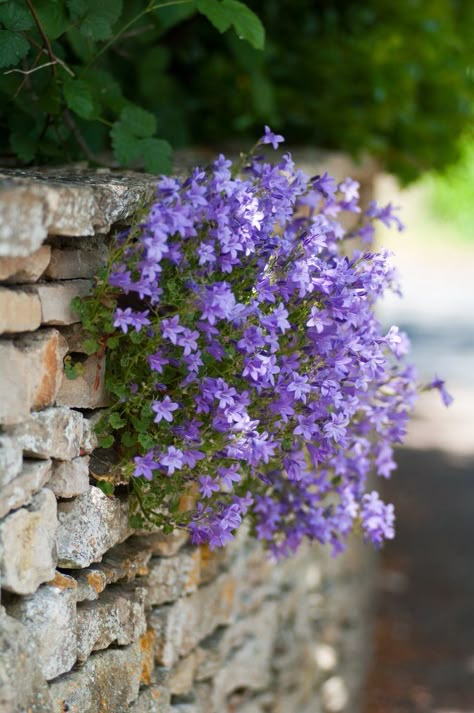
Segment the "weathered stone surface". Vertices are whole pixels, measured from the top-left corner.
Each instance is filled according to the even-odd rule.
[[[59,502],[58,509],[59,526],[56,539],[57,543],[58,562],[61,567],[70,568],[88,567],[92,562],[99,561],[107,550],[125,539],[130,533],[128,518],[128,503],[117,498],[106,496],[99,488],[92,486],[88,492],[69,502]]]
[[[92,651],[106,648],[114,642],[120,645],[126,645],[138,640],[146,630],[145,607],[145,598],[146,592],[143,586],[134,583],[125,585],[113,585],[107,588],[96,601],[84,602],[78,606],[77,615],[77,622],[78,658],[85,661]]]
[[[81,453],[89,454],[98,447],[99,438],[95,432],[95,428],[102,415],[102,411],[98,411],[88,417],[84,416],[83,425],[83,436],[81,442]]]
[[[23,463],[23,470],[17,477],[0,490],[0,518],[4,517],[7,513],[20,507],[26,504],[31,500],[32,496],[40,490],[48,480],[52,469],[50,460],[44,461],[25,460]]]
[[[11,341],[4,340],[0,341],[0,424],[8,425],[17,423],[26,418],[32,409],[39,409],[51,405],[54,401],[62,379],[63,367],[63,358],[66,352],[66,343],[56,329],[46,329]]]
[[[170,713],[170,693],[168,679],[168,673],[167,669],[155,669],[151,682],[140,694],[135,702],[127,710],[131,713]]]
[[[108,250],[105,241],[92,240],[85,241],[84,245],[76,249],[59,249],[53,248],[50,261],[45,274],[46,279],[58,280],[84,278],[90,278],[95,276],[100,268],[106,263]]]
[[[54,461],[52,468],[52,473],[47,487],[51,489],[58,498],[71,498],[82,494],[88,491],[90,486],[89,481],[89,456],[76,457],[71,461]]]
[[[22,449],[19,445],[16,440],[4,434],[0,435],[0,489],[17,477],[21,473],[23,460]]]
[[[50,693],[53,704],[51,708],[51,713],[107,713],[117,713],[128,710],[126,706],[136,700],[138,696],[142,670],[143,656],[138,642],[125,647],[100,651],[94,654],[87,660],[81,668],[58,678],[51,683]]]
[[[173,533],[166,535],[159,531],[150,533],[149,531],[145,530],[135,531],[139,534],[142,535],[146,538],[147,548],[149,548],[153,555],[158,555],[162,557],[172,557],[189,541],[189,534],[183,530],[176,529]]]
[[[192,690],[196,672],[199,662],[199,655],[197,651],[192,651],[192,652],[178,661],[170,671],[169,680],[170,691],[172,695],[183,695],[188,693]]]
[[[4,609],[0,606],[0,712],[5,713],[51,713],[52,707],[48,687],[39,667],[38,650],[27,629],[17,620],[7,615]]]
[[[54,458],[60,460],[70,460],[80,455],[80,445],[83,434],[83,417],[81,413],[64,407],[49,408],[33,413],[22,423],[10,428],[9,431],[21,446],[26,455],[36,458]]]
[[[231,619],[235,604],[237,582],[231,574],[223,574],[215,581],[171,605],[165,605],[153,611],[150,617],[151,624],[156,631],[155,654],[157,663],[166,666],[172,666],[180,656],[185,656],[202,640],[219,626],[228,623]]]
[[[94,564],[78,573],[73,573],[78,582],[77,601],[90,600],[95,600],[108,584],[114,583],[123,580],[130,582],[136,577],[148,574],[148,563],[151,557],[151,552],[146,549],[146,539],[132,537],[123,543],[115,546],[106,553],[100,563]]]
[[[200,548],[190,548],[181,551],[171,558],[153,558],[149,564],[148,591],[149,604],[156,605],[176,600],[183,595],[195,591],[199,583],[200,573]]]
[[[78,314],[72,309],[71,304],[72,299],[76,297],[81,297],[90,293],[92,286],[92,281],[83,279],[78,279],[55,283],[41,283],[34,285],[31,289],[35,291],[39,299],[41,307],[41,323],[48,325],[68,325],[80,321]]]
[[[56,508],[56,500],[51,490],[43,489],[33,497],[31,505],[26,508],[22,508],[11,514],[0,523],[0,557],[3,561],[0,568],[1,578],[0,583],[4,589],[21,594],[32,594],[40,584],[53,579],[55,572],[56,558],[55,537],[57,525]]]
[[[48,233],[52,235],[90,236],[97,232],[107,233],[113,223],[131,216],[145,202],[153,198],[157,177],[131,173],[119,176],[104,172],[93,172],[55,171],[54,175],[38,172],[2,169],[0,176],[0,256],[26,256],[38,249]]]
[[[36,330],[41,325],[41,307],[39,299],[37,295],[19,288],[9,287],[0,287],[0,334],[7,333],[23,332]]]
[[[43,245],[34,253],[26,257],[0,257],[0,281],[15,284],[22,284],[33,283],[40,279],[47,267],[49,263],[51,255],[51,247],[48,245]]]
[[[36,644],[39,657],[39,663],[44,677],[49,680],[71,669],[75,662],[77,645],[76,634],[76,611],[75,590],[77,586],[76,582],[73,578],[57,573],[54,580],[48,584],[42,586],[32,595],[16,601],[8,607],[8,613],[23,624]]]
[[[338,713],[344,710],[348,702],[349,698],[348,690],[344,681],[340,676],[333,676],[323,683],[321,690],[321,698],[324,709],[330,713]]]
[[[56,404],[63,406],[67,406],[84,409],[93,409],[103,407],[108,405],[109,401],[105,386],[105,378],[106,360],[105,356],[99,359],[95,354],[86,359],[83,365],[83,371],[74,379],[69,379],[65,374],[56,398]]]

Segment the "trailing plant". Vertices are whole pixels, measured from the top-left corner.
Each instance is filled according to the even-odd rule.
[[[265,160],[260,151],[268,144],[276,148],[283,139],[267,129],[251,153],[234,165],[222,155],[207,169],[196,168],[187,179],[164,177],[158,181],[156,199],[134,228],[116,235],[108,266],[101,271],[94,295],[74,303],[90,336],[85,346],[89,353],[107,351],[107,386],[115,401],[99,424],[100,446],[114,450],[119,462],[111,469],[116,482],[128,482],[132,492],[132,524],[189,528],[193,542],[221,546],[230,540],[246,515],[255,536],[266,543],[278,557],[294,551],[304,538],[330,544],[337,553],[357,522],[367,539],[378,545],[395,534],[393,506],[384,504],[375,491],[367,492],[367,479],[371,470],[386,478],[395,467],[391,445],[401,441],[416,394],[415,372],[403,359],[408,349],[407,337],[394,326],[384,334],[373,307],[386,289],[399,289],[388,252],[374,252],[370,245],[376,221],[403,229],[392,207],[373,204],[361,212],[357,182],[348,178],[339,184],[327,174],[309,178],[296,169],[288,153],[275,166]],[[352,229],[346,231],[339,219],[346,214],[356,220]],[[441,380],[434,385],[448,397]]]

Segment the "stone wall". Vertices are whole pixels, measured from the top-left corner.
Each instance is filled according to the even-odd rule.
[[[116,176],[106,172],[49,174],[5,170],[0,176],[0,562],[2,604],[0,608],[0,713],[306,713],[356,711],[367,653],[367,633],[372,564],[371,552],[355,539],[344,557],[334,560],[320,547],[306,547],[294,559],[275,565],[243,531],[226,550],[214,552],[205,547],[192,547],[183,533],[133,532],[129,525],[126,499],[103,495],[94,476],[95,420],[107,401],[104,385],[105,362],[81,353],[82,334],[70,304],[71,298],[89,292],[94,274],[103,261],[111,226],[124,222],[153,195],[153,178],[136,175]],[[64,375],[64,363],[70,353],[83,359],[84,373],[72,381]],[[345,173],[348,165],[338,159],[339,173]]]

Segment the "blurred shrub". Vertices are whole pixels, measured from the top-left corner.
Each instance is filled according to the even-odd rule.
[[[457,163],[449,167],[443,175],[433,177],[430,181],[432,209],[435,215],[453,224],[458,230],[461,236],[474,241],[474,137],[470,137],[461,142],[461,156]]]

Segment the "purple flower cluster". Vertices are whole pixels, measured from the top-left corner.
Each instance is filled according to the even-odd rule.
[[[134,475],[150,483],[165,481],[193,494],[197,504],[191,514],[173,515],[173,522],[189,527],[194,542],[220,546],[231,540],[246,515],[255,534],[279,557],[295,551],[304,538],[330,544],[335,552],[340,551],[355,522],[360,522],[366,537],[376,545],[393,536],[393,508],[382,503],[375,492],[366,493],[371,471],[388,478],[394,467],[392,445],[401,442],[416,393],[414,369],[402,363],[409,342],[395,326],[385,335],[372,309],[385,290],[397,287],[389,253],[365,250],[349,242],[355,236],[370,242],[375,221],[402,227],[391,206],[378,207],[374,202],[364,214],[358,204],[359,184],[349,178],[340,184],[326,174],[310,179],[295,167],[288,153],[276,165],[255,154],[237,169],[221,155],[208,170],[196,168],[186,180],[164,177],[158,182],[156,199],[138,234],[123,242],[123,258],[114,265],[109,282],[124,295],[114,313],[115,326],[126,334],[129,327],[147,336],[146,346],[135,353],[141,376],[129,379],[143,386],[124,401],[122,417],[134,424],[138,413],[150,412],[149,440],[134,459]],[[358,229],[348,233],[336,217],[343,213],[358,214]],[[270,143],[275,149],[283,139],[266,128],[257,148]]]

